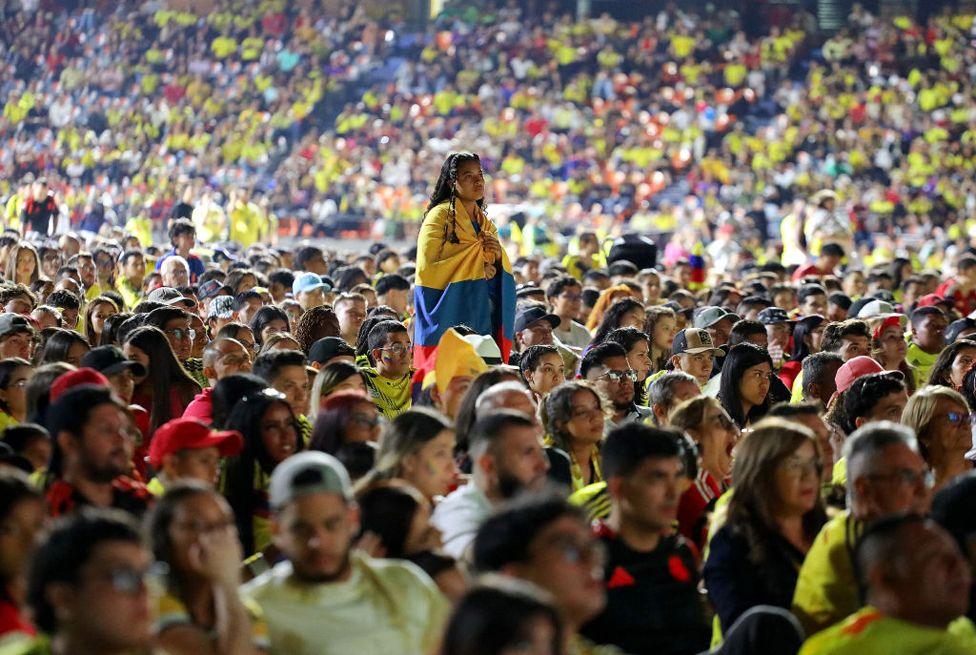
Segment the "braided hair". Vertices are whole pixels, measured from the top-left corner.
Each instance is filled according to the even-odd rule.
[[[457,233],[455,201],[456,201],[455,186],[458,176],[458,169],[461,164],[473,161],[480,165],[481,161],[477,154],[469,152],[453,152],[448,155],[442,166],[440,173],[430,197],[425,216],[436,206],[449,200],[449,221],[445,229],[445,242],[460,243]],[[475,202],[485,215],[486,204],[483,198]]]

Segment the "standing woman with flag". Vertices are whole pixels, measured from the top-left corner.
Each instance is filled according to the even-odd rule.
[[[480,334],[492,336],[501,350],[503,361],[507,362],[511,349],[514,329],[515,285],[510,262],[499,241],[497,229],[485,212],[485,180],[479,155],[467,152],[455,152],[447,156],[433,190],[419,234],[414,302],[415,306],[414,353],[415,381],[421,381],[425,373],[432,368],[437,344],[446,329],[464,324]]]

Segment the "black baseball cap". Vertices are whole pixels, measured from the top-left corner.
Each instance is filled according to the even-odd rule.
[[[781,324],[784,323],[791,324],[795,322],[790,319],[789,315],[784,309],[777,307],[766,307],[758,313],[757,318],[759,322],[765,325]]]
[[[356,353],[354,349],[339,337],[325,337],[314,342],[309,350],[308,361],[323,364],[336,357],[343,356],[350,356],[355,357]]]
[[[958,339],[960,334],[965,330],[976,328],[976,319],[968,317],[964,317],[950,323],[944,333],[946,346],[954,342]]]
[[[558,315],[548,313],[544,307],[536,305],[521,310],[517,315],[515,321],[515,332],[519,332],[525,329],[532,324],[538,321],[543,320],[549,323],[553,329],[557,328],[560,324],[561,320]]]
[[[106,345],[93,348],[81,358],[80,363],[81,367],[94,369],[106,376],[114,375],[128,369],[137,377],[146,376],[146,369],[141,363],[127,359],[119,347],[112,345]]]

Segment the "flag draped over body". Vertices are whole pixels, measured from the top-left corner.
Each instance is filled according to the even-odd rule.
[[[503,249],[500,261],[492,261],[484,246],[484,239],[497,239],[497,227],[479,211],[474,219],[469,216],[460,202],[455,203],[456,216],[451,217],[451,203],[444,202],[431,209],[423,221],[418,239],[416,282],[414,292],[414,381],[419,383],[433,366],[438,342],[448,328],[465,325],[479,333],[493,337],[501,350],[503,361],[507,362],[511,350],[514,330],[515,284],[510,261]],[[494,275],[488,279],[486,271],[487,264],[494,268]]]

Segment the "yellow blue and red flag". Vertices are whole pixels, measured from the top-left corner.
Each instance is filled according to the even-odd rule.
[[[420,383],[428,371],[434,368],[437,346],[446,329],[465,324],[479,334],[492,336],[498,345],[504,362],[508,361],[514,336],[515,284],[510,261],[503,249],[500,261],[495,261],[485,248],[485,240],[497,238],[497,227],[479,211],[475,219],[471,219],[460,202],[455,205],[456,214],[452,215],[450,202],[445,202],[432,208],[424,219],[418,239],[416,278],[414,293],[414,382]],[[494,276],[487,278],[486,265],[494,266]]]

